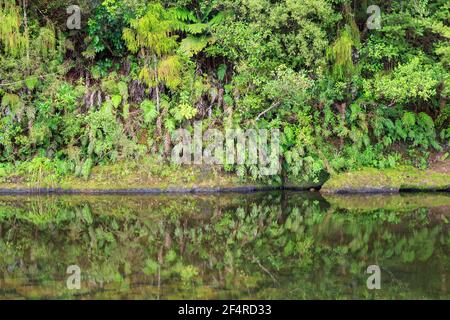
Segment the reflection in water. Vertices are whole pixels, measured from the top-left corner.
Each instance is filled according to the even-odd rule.
[[[92,196],[0,197],[0,298],[125,299],[313,299],[434,298],[449,299],[450,277],[450,194],[378,196],[335,196],[325,199],[316,193],[259,193],[247,195],[228,194],[217,196]],[[81,290],[68,290],[66,286],[66,268],[77,264],[81,269]],[[381,290],[367,290],[367,266],[375,264],[381,267]]]

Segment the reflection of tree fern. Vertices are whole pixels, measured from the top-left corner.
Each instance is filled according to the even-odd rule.
[[[449,234],[445,224],[431,220],[428,209],[400,213],[388,210],[350,210],[330,208],[320,199],[309,199],[297,193],[284,199],[278,195],[262,195],[209,197],[197,196],[173,197],[165,196],[126,198],[120,197],[72,197],[35,199],[0,198],[0,230],[9,230],[0,234],[0,267],[7,265],[16,272],[13,276],[29,279],[51,279],[65,272],[64,267],[75,262],[82,264],[83,279],[91,282],[90,294],[95,296],[98,290],[111,295],[129,294],[136,286],[153,296],[159,277],[164,288],[174,295],[186,297],[195,293],[204,298],[207,293],[213,295],[230,288],[237,295],[289,298],[310,297],[327,298],[352,297],[367,297],[365,270],[369,264],[378,263],[393,276],[385,275],[383,297],[399,297],[403,288],[409,288],[406,297],[416,297],[425,294],[421,287],[410,286],[408,275],[399,278],[397,270],[419,269],[424,262],[429,270],[437,270],[448,263]],[[15,262],[27,256],[27,252],[33,252],[36,265],[46,266],[39,269],[20,266]],[[273,288],[273,277],[277,282],[277,287]],[[54,295],[62,294],[61,288]]]

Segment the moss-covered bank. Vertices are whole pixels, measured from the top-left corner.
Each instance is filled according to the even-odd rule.
[[[8,172],[0,172],[0,193],[122,193],[163,193],[167,192],[180,193],[227,192],[243,192],[260,191],[280,189],[297,190],[321,189],[322,193],[377,193],[398,192],[404,190],[429,191],[450,191],[450,166],[441,166],[437,169],[422,170],[406,166],[393,169],[378,170],[372,168],[330,176],[324,172],[317,181],[304,181],[285,178],[283,182],[279,179],[268,179],[264,181],[256,181],[248,177],[240,177],[235,173],[226,173],[221,167],[207,166],[178,166],[151,160],[139,162],[123,162],[112,165],[105,165],[94,167],[88,177],[79,177],[72,174],[58,174],[57,171],[40,166],[23,168],[19,167]]]
[[[153,163],[120,163],[115,165],[107,165],[95,167],[88,178],[79,177],[72,175],[66,175],[60,176],[51,172],[40,171],[34,172],[16,172],[0,177],[0,193],[23,193],[46,192],[71,193],[123,193],[136,192],[149,193],[172,192],[197,192],[250,191],[281,188],[278,184],[269,185],[245,180],[233,174],[228,174],[213,167],[184,167]]]
[[[421,208],[440,208],[447,213],[445,215],[450,215],[450,193],[431,193],[418,195],[417,193],[403,193],[401,194],[354,194],[350,195],[334,194],[323,194],[323,198],[335,209],[343,209],[351,211],[365,212],[383,209],[381,210],[400,212],[409,212]]]
[[[321,190],[322,193],[384,193],[406,191],[450,191],[450,173],[445,170],[433,170],[435,169],[422,170],[409,166],[405,166],[394,169],[383,169],[383,170],[368,168],[362,170],[334,175],[324,184]]]

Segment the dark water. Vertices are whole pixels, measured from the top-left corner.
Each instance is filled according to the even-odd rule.
[[[388,196],[330,196],[323,198],[317,193],[259,193],[243,195],[235,194],[199,196],[92,196],[0,197],[0,299],[9,299],[254,299],[383,299],[428,298],[450,299],[450,194],[415,194]],[[72,291],[67,288],[67,267],[78,264],[81,271],[81,289]],[[378,265],[381,271],[380,290],[368,290],[366,283],[369,276],[366,272],[369,265]]]

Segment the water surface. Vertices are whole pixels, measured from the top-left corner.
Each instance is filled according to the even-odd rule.
[[[0,299],[407,299],[450,299],[450,194],[413,194],[382,196],[329,196],[324,198],[317,193],[275,193],[207,195],[111,196],[0,196]],[[67,267],[75,264],[81,269],[81,289],[72,291],[67,288]],[[366,272],[369,265],[378,265],[381,270],[381,290],[368,290],[366,283],[369,276]]]

